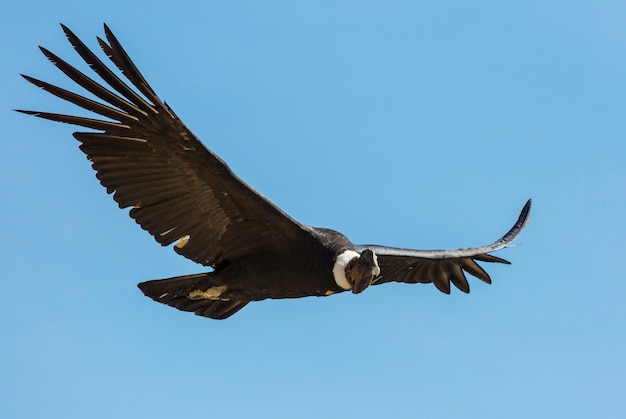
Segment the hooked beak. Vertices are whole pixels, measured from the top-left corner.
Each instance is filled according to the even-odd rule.
[[[371,283],[371,281],[367,278],[360,278],[359,280],[355,281],[352,287],[352,293],[354,294],[358,294],[365,290]]]
[[[370,275],[365,275],[361,276],[355,280],[352,286],[352,294],[358,294],[364,291],[370,285],[375,282],[375,278],[380,274],[380,269],[376,265],[372,270]]]

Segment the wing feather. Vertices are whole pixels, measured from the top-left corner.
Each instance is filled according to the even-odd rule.
[[[74,137],[81,143],[80,148],[90,160],[99,180],[122,208],[131,207],[130,215],[163,246],[184,239],[174,250],[180,254],[199,263],[215,266],[227,259],[242,256],[241,252],[278,249],[282,241],[310,239],[309,228],[295,221],[272,203],[238,178],[222,160],[203,145],[164,102],[156,95],[110,30],[105,24],[106,42],[98,37],[98,43],[108,57],[131,84],[126,83],[101,60],[68,28],[61,25],[69,41],[79,55],[106,85],[97,82],[45,48],[40,47],[43,54],[70,79],[102,101],[94,100],[28,76],[22,77],[51,94],[110,120],[35,111],[19,111],[38,117],[93,129],[98,132],[75,132]],[[226,313],[239,308],[224,307]]]
[[[467,272],[473,276],[481,280],[486,283],[491,284],[491,279],[487,272],[471,258],[466,258],[461,261],[463,261],[462,268]]]
[[[524,206],[514,226],[503,236],[492,244],[484,246],[451,250],[422,250],[406,249],[374,245],[360,245],[355,247],[359,253],[366,249],[370,249],[376,253],[381,273],[375,284],[391,282],[418,283],[433,283],[438,289],[446,294],[450,293],[450,282],[463,292],[469,293],[470,287],[464,272],[468,273],[487,283],[492,283],[489,274],[475,261],[510,264],[507,260],[492,255],[488,253],[507,247],[515,240],[528,223],[532,201],[528,200]]]
[[[435,264],[430,264],[428,270],[429,276],[432,280],[437,289],[446,294],[450,294],[450,283],[447,270],[445,269],[441,269]],[[445,266],[446,262],[444,262],[441,264]]]
[[[73,103],[85,109],[115,120],[124,121],[127,123],[137,122],[138,118],[111,107],[105,105],[98,102],[77,94],[29,76],[22,74],[22,77],[31,83],[60,98]],[[30,111],[19,110],[17,111],[33,115],[38,113]],[[66,121],[58,121],[62,123]],[[44,114],[43,112],[39,114]]]

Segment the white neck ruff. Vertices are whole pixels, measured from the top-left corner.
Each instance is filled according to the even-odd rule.
[[[352,259],[360,257],[360,254],[355,251],[351,250],[346,250],[337,257],[332,270],[335,282],[340,287],[345,290],[349,290],[353,289],[346,277],[345,270],[348,264]]]

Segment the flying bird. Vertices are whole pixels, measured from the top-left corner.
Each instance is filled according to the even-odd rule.
[[[167,104],[156,95],[108,27],[104,25],[105,40],[97,38],[100,47],[128,82],[124,81],[65,26],[61,26],[71,45],[102,81],[96,81],[41,46],[41,51],[65,75],[100,100],[91,99],[26,75],[21,75],[29,82],[58,97],[103,117],[95,118],[26,110],[17,112],[91,129],[73,133],[96,172],[96,176],[121,208],[131,208],[128,214],[162,246],[172,245],[177,253],[211,269],[207,272],[139,283],[139,287],[146,296],[180,310],[215,319],[226,319],[253,301],[312,296],[326,296],[347,291],[358,295],[370,286],[392,282],[411,283],[433,283],[438,290],[450,294],[451,283],[466,294],[470,288],[464,272],[490,284],[490,276],[477,262],[511,263],[490,253],[509,246],[524,228],[528,220],[531,204],[528,199],[513,227],[500,239],[489,245],[451,250],[417,250],[374,245],[356,245],[338,231],[305,225],[297,221],[235,175],[224,161],[202,144]]]

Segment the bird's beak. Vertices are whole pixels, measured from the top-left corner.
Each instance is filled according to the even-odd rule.
[[[371,279],[367,277],[362,277],[353,283],[352,289],[352,293],[354,294],[358,294],[365,290],[371,283]]]
[[[358,294],[362,292],[370,285],[374,282],[376,277],[380,274],[380,268],[377,266],[372,269],[371,276],[367,275],[362,276],[356,280],[353,284],[352,289],[352,294]]]

